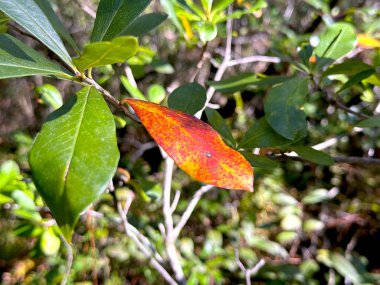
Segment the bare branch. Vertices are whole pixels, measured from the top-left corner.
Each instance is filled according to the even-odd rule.
[[[204,194],[216,186],[210,185],[205,185],[196,191],[188,205],[185,211],[182,215],[179,221],[175,227],[172,234],[175,239],[177,239],[181,231],[186,224],[194,210],[197,204],[201,198],[203,194]]]
[[[170,208],[171,208],[171,213],[173,214],[178,204],[180,198],[181,192],[178,190],[177,190],[174,197]]]
[[[244,273],[247,285],[251,285],[251,277],[257,274],[258,272],[265,264],[266,263],[264,259],[260,259],[258,263],[254,266],[252,268],[248,268],[248,270],[241,261],[239,257],[239,252],[238,248],[235,248],[235,260],[240,270]]]
[[[237,65],[246,64],[254,62],[261,62],[276,63],[280,63],[281,61],[282,60],[278,57],[264,56],[258,55],[254,55],[256,56],[251,56],[237,59],[231,60],[229,61],[228,66],[229,67]]]
[[[380,165],[380,159],[367,157],[352,157],[336,156],[331,158],[337,163],[360,164],[371,165]],[[284,155],[277,155],[269,156],[271,159],[279,161],[285,161],[290,160],[306,162],[311,163],[313,163],[296,155],[282,154]]]

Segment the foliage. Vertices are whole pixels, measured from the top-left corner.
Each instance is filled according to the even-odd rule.
[[[0,198],[0,263],[3,284],[54,284],[65,283],[82,284],[91,280],[93,284],[157,283],[186,284],[236,284],[252,280],[266,284],[376,284],[380,282],[378,257],[365,246],[375,246],[380,233],[379,212],[379,122],[379,9],[370,1],[360,6],[351,1],[339,4],[335,1],[163,0],[150,6],[150,1],[100,0],[94,22],[84,14],[98,3],[37,0],[0,1],[0,76],[4,85],[26,81],[36,83],[31,122],[17,124],[23,132],[9,132],[0,141]],[[1,112],[15,107],[6,105],[7,100],[22,101],[24,97],[13,90],[7,90],[0,104],[1,136],[4,120]],[[71,246],[75,249],[72,269],[69,275]],[[17,114],[5,120],[17,122]],[[173,167],[170,156],[183,172]],[[172,200],[170,190],[179,190]],[[83,30],[74,34],[75,26]],[[215,187],[246,191],[229,191]],[[30,135],[36,136],[33,146]]]

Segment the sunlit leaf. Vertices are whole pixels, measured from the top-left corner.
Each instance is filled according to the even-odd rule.
[[[37,138],[30,153],[29,159],[34,181],[39,192],[49,207],[66,239],[70,242],[73,229],[81,213],[103,193],[108,183],[115,172],[119,157],[116,139],[114,118],[102,96],[97,90],[91,87],[85,87],[74,96],[64,105],[49,116]]]
[[[136,37],[125,36],[115,38],[111,41],[99,42],[93,43],[86,45],[82,54],[79,58],[73,58],[74,63],[81,72],[89,68],[103,66],[110,64],[126,62],[125,61],[137,53],[138,43]]]
[[[12,19],[23,27],[55,53],[65,62],[72,67],[72,60],[61,40],[48,19],[38,5],[32,0],[20,0],[14,1],[4,0],[0,0],[0,9]]]
[[[377,39],[365,34],[359,34],[357,37],[358,41],[357,46],[358,44],[358,47],[369,49],[380,48],[380,40]]]
[[[194,178],[202,182],[223,188],[241,190],[253,191],[253,169],[247,160],[239,153],[226,145],[219,134],[207,124],[188,114],[151,103],[134,99],[126,99],[125,101],[132,106],[135,111],[150,134],[155,140],[179,166],[182,169]]]
[[[36,91],[41,97],[44,103],[50,106],[55,110],[61,107],[63,104],[62,96],[58,89],[53,85],[49,84],[43,84],[43,85],[36,87]]]

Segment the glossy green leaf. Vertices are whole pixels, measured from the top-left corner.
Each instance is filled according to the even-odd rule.
[[[20,0],[14,1],[4,0],[0,0],[0,9],[12,19],[28,31],[55,53],[65,62],[72,67],[72,60],[60,38],[47,17],[36,3],[32,0]]]
[[[16,190],[11,193],[11,196],[14,201],[15,200],[18,205],[22,208],[26,210],[34,211],[36,210],[36,206],[32,198],[30,197],[24,192],[20,190]]]
[[[324,152],[317,150],[313,149],[312,147],[304,146],[298,145],[300,146],[291,146],[290,148],[295,151],[298,155],[305,159],[318,164],[323,165],[329,166],[333,164],[334,164],[334,160],[331,157],[331,156]]]
[[[54,11],[52,7],[50,2],[47,0],[34,0],[35,2],[40,8],[48,19],[55,30],[61,37],[66,43],[70,44],[73,49],[78,53],[79,53],[79,49],[74,40],[66,29],[65,27]]]
[[[214,13],[218,13],[216,12],[222,11],[228,7],[228,6],[234,2],[234,0],[214,0],[212,6],[212,12]]]
[[[305,114],[300,108],[303,104],[308,91],[308,79],[301,77],[297,77],[286,81],[282,84],[271,89],[264,105],[265,112],[267,121],[272,128],[279,134],[288,139],[293,140],[298,137],[302,136],[306,133],[307,125]]]
[[[121,82],[124,87],[129,93],[133,98],[141,100],[147,100],[143,93],[135,86],[131,84],[131,83],[126,76],[122,75],[120,78]]]
[[[167,19],[168,15],[164,13],[149,13],[151,14],[146,14],[139,17],[132,22],[121,34],[124,35],[128,35],[135,36],[137,37],[145,34],[155,29],[156,28],[163,22]]]
[[[63,70],[59,66],[45,58],[40,54],[17,39],[7,34],[0,34],[0,79],[36,75],[55,76],[65,78],[70,78],[71,74]]]
[[[46,230],[42,233],[40,240],[40,247],[42,252],[47,256],[53,256],[57,254],[59,250],[61,242],[59,237],[57,237],[52,229],[51,228]]]
[[[205,111],[209,124],[225,139],[232,143],[234,145],[236,145],[236,142],[232,135],[230,128],[227,125],[225,121],[221,115],[215,110],[213,109],[207,108]]]
[[[367,128],[380,127],[380,116],[375,116],[361,121],[354,126],[362,128]]]
[[[74,96],[70,97],[69,101],[49,116],[36,140],[30,153],[29,159],[34,181],[39,192],[50,209],[66,239],[70,241],[74,227],[81,213],[104,192],[116,169],[119,157],[116,138],[114,118],[102,96],[97,90],[91,87],[85,87]]]
[[[198,111],[202,109],[206,101],[206,90],[200,85],[196,83],[189,83],[181,86],[176,89],[169,95],[168,100],[168,106],[173,109],[182,111],[187,113],[193,115]]]
[[[133,0],[101,0],[98,7],[96,18],[93,31],[91,37],[91,42],[108,41],[120,35],[144,10],[149,4],[151,0],[141,0],[137,1]]]
[[[73,59],[74,63],[80,71],[83,71],[90,68],[95,67],[104,66],[109,64],[120,63],[124,62],[131,57],[137,53],[138,47],[138,43],[136,37],[126,36],[125,36],[115,38],[111,41],[91,43],[85,46],[84,50],[81,56]]]
[[[272,147],[279,147],[288,145],[293,143],[294,141],[287,139],[280,135],[275,132],[267,122],[266,118],[263,117],[253,123],[239,144],[239,148],[252,148],[259,147],[257,148]]]
[[[20,175],[20,171],[19,167],[16,162],[12,160],[8,160],[8,161],[3,162],[0,167],[0,191],[2,190],[4,186],[5,186],[10,182],[15,179]]]
[[[317,58],[316,66],[318,69],[332,63],[338,59],[345,55],[355,48],[357,40],[356,34],[354,29],[351,24],[345,23],[336,23],[327,28],[327,30],[321,35],[320,40],[318,45],[315,49],[315,54]]]
[[[268,170],[272,170],[280,166],[279,163],[264,156],[252,154],[252,153],[245,151],[241,153],[244,155],[244,156],[250,163],[254,168],[260,168]]]
[[[343,255],[334,252],[330,254],[330,257],[332,265],[332,266],[339,274],[348,279],[355,284],[360,284],[362,283],[362,279],[360,275],[357,270],[350,261],[348,261]]]
[[[63,104],[62,96],[59,91],[56,87],[50,84],[44,84],[36,88],[36,92],[40,95],[44,103],[50,106],[55,110],[61,107]]]
[[[217,34],[217,27],[215,24],[208,22],[200,22],[198,27],[197,25],[196,27],[199,33],[200,38],[202,42],[207,42],[211,41],[216,38]]]

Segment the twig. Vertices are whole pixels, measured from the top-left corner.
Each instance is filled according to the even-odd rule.
[[[79,4],[83,11],[89,15],[90,17],[95,18],[96,18],[96,13],[91,7],[86,4],[88,3],[82,3],[80,2]]]
[[[168,256],[169,262],[174,273],[176,279],[179,284],[186,284],[186,281],[181,264],[180,265],[179,255],[178,251],[175,245],[176,238],[173,234],[173,220],[171,208],[171,203],[170,198],[172,181],[172,177],[174,165],[174,162],[168,155],[165,160],[165,166],[163,192],[163,213],[165,225],[165,248]]]
[[[85,83],[94,87],[101,93],[108,102],[117,108],[123,111],[125,115],[129,117],[131,119],[137,122],[141,122],[140,121],[136,115],[132,114],[126,106],[124,106],[121,102],[111,95],[109,91],[106,90],[95,81],[94,79],[86,77],[81,77],[81,80]]]
[[[66,265],[64,276],[61,282],[61,285],[65,285],[67,283],[71,270],[73,263],[73,251],[71,246],[62,235],[60,236],[67,250]]]
[[[173,214],[178,204],[180,197],[181,193],[178,189],[175,193],[175,195],[172,202],[170,209],[171,209],[171,213]]]
[[[210,185],[205,185],[196,191],[188,205],[185,211],[176,225],[172,233],[175,239],[177,239],[181,231],[186,224],[190,217],[197,204],[201,198],[203,194],[204,194],[216,186]]]
[[[239,252],[237,248],[235,250],[235,260],[240,270],[244,273],[247,285],[251,285],[251,277],[257,274],[258,272],[265,264],[266,263],[264,259],[260,259],[258,263],[254,266],[251,268],[246,268],[239,258]]]
[[[380,165],[380,159],[367,157],[349,157],[339,156],[335,156],[331,158],[337,163],[359,164],[374,165]],[[282,154],[284,155],[276,155],[270,156],[268,157],[274,160],[283,161],[291,160],[313,163],[296,155]]]
[[[196,78],[200,71],[204,65],[206,61],[210,56],[211,55],[207,52],[208,42],[205,43],[203,47],[201,53],[200,58],[198,61],[198,65],[197,63],[196,69],[193,75],[194,76],[191,76],[190,82],[193,82]]]
[[[135,234],[131,229],[131,226],[128,221],[126,215],[120,202],[118,200],[117,203],[117,209],[122,220],[126,235],[130,237],[135,243],[137,246],[149,260],[150,263],[160,274],[170,285],[178,285],[178,284],[171,276],[167,271],[149,251],[143,243],[139,240]]]
[[[264,56],[258,55],[254,55],[256,56],[250,56],[242,58],[240,58],[232,60],[229,61],[227,66],[229,67],[237,65],[245,64],[255,62],[263,62],[276,63],[280,63],[281,61],[282,60],[278,57]]]

